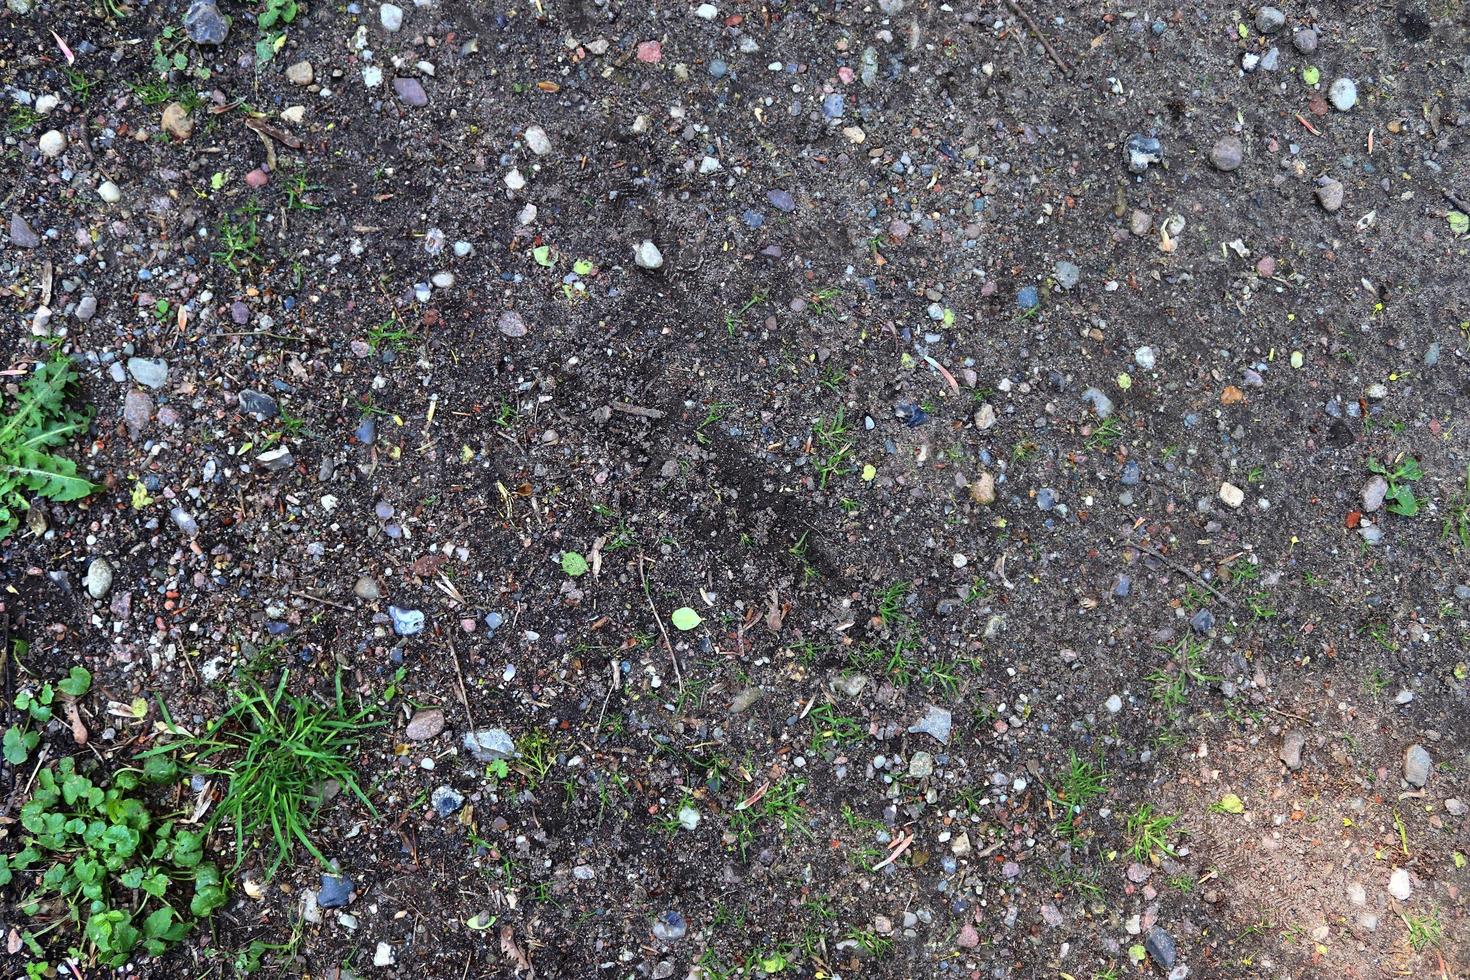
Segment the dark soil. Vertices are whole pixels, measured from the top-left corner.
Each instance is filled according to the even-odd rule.
[[[376,8],[306,2],[271,62],[255,65],[255,7],[226,1],[232,31],[218,49],[163,37],[183,8],[151,2],[114,21],[82,3],[0,12],[0,75],[15,105],[56,94],[49,116],[10,113],[0,187],[7,385],[55,346],[77,358],[94,430],[70,452],[101,490],[81,503],[47,504],[3,545],[0,607],[31,650],[11,680],[19,687],[83,663],[96,673],[83,748],[59,721],[44,736],[49,759],[76,753],[108,772],[158,740],[159,703],[191,728],[227,709],[233,688],[289,674],[294,692],[390,699],[355,760],[377,815],[343,792],[318,813],[313,839],[355,885],[350,906],[302,919],[322,870],[305,850],[267,881],[263,851],[246,857],[225,911],[138,977],[232,976],[258,958],[260,975],[476,977],[1125,977],[1457,977],[1468,976],[1470,480],[1467,241],[1453,221],[1470,196],[1470,15],[1462,2],[1285,6],[1286,26],[1264,37],[1253,9],[1024,3],[1070,71],[1064,75],[1009,5],[736,3],[706,20],[684,4],[463,4],[444,0],[384,31]],[[1414,517],[1364,507],[1370,464],[1421,463]],[[499,774],[468,755],[462,736],[485,727],[509,731],[522,755]],[[1178,818],[1162,852],[1129,854],[1139,808]],[[1104,772],[1102,795],[1073,810],[1064,786],[1073,760]],[[1125,145],[1134,133],[1160,139],[1163,161],[1132,174]],[[167,361],[167,383],[148,391],[121,367],[132,356]],[[1129,959],[1156,926],[1178,947],[1174,964]],[[1423,789],[1403,781],[1405,749],[1419,743],[1435,763]],[[81,582],[99,555],[115,568],[111,594],[93,601]],[[448,716],[442,735],[409,741],[406,721],[430,707]],[[285,413],[263,421],[241,410],[242,389],[272,394]],[[1239,170],[1216,170],[1210,148],[1233,132],[1245,147]],[[952,713],[949,742],[910,729],[933,705]],[[154,410],[131,431],[121,415],[128,390],[147,391]],[[388,605],[426,613],[423,633],[396,636]],[[1338,112],[1326,95],[1339,76],[1356,79],[1358,105]],[[187,139],[160,129],[167,101],[191,108]],[[187,65],[161,76],[152,64],[158,38]],[[447,784],[466,802],[442,818],[429,798]],[[1318,204],[1319,177],[1342,182],[1341,210]],[[1242,73],[1242,58],[1276,47],[1279,67]],[[393,79],[418,79],[428,104],[405,105]],[[1306,736],[1299,769],[1280,761],[1291,731]],[[55,160],[36,150],[52,127],[70,142]],[[673,941],[651,930],[670,911],[688,924]],[[7,773],[14,810],[34,764]],[[293,462],[274,472],[256,457],[284,445]],[[1394,868],[1412,875],[1407,900],[1386,890]],[[634,264],[645,239],[663,255],[656,270]],[[704,621],[681,632],[669,614],[687,605]],[[315,82],[293,85],[284,70],[305,59]],[[587,557],[586,576],[563,572],[564,551]],[[146,721],[108,708],[148,698]],[[1306,27],[1321,35],[1311,55],[1291,42]],[[10,889],[5,931],[26,929]],[[532,124],[550,137],[543,157],[527,147]],[[42,239],[21,248],[12,215]]]

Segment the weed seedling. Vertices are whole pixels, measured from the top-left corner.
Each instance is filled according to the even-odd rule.
[[[1422,468],[1417,460],[1411,456],[1403,455],[1389,467],[1375,460],[1370,460],[1368,466],[1370,472],[1383,476],[1389,485],[1385,499],[1388,512],[1412,518],[1420,511],[1420,501],[1415,497],[1410,484],[1421,479],[1424,475]]]
[[[1153,671],[1144,678],[1152,684],[1154,697],[1170,711],[1186,703],[1191,685],[1218,682],[1220,677],[1204,673],[1200,665],[1203,649],[1202,643],[1186,636],[1171,650],[1172,656],[1170,661],[1164,668]]]
[[[1119,420],[1115,416],[1110,416],[1099,423],[1092,431],[1087,440],[1086,445],[1094,451],[1105,451],[1115,446],[1121,441],[1123,433]]]
[[[1470,550],[1470,465],[1467,465],[1463,489],[1450,502],[1446,508],[1446,515],[1442,524],[1441,541],[1449,544],[1457,550]]]
[[[59,354],[36,368],[9,403],[0,396],[0,444],[0,539],[7,537],[19,525],[19,514],[29,508],[24,492],[59,502],[76,500],[90,495],[97,487],[77,475],[75,463],[51,451],[66,444],[72,436],[86,431],[91,419],[90,411],[79,411],[67,408],[64,401],[77,376],[70,358]]]
[[[845,418],[845,408],[839,407],[831,419],[819,419],[812,430],[816,448],[814,462],[819,478],[819,487],[825,490],[831,477],[844,475],[852,470],[846,464],[853,451],[853,443],[847,439],[847,424]]]
[[[1151,805],[1143,803],[1126,821],[1126,833],[1128,840],[1128,852],[1136,861],[1153,861],[1156,855],[1177,856],[1176,852],[1169,844],[1168,837],[1179,817],[1155,813]]]
[[[1411,913],[1400,913],[1407,929],[1407,940],[1411,949],[1417,952],[1422,951],[1430,947],[1437,947],[1441,944],[1443,935],[1443,926],[1437,910],[1431,912],[1426,916],[1421,916]]]

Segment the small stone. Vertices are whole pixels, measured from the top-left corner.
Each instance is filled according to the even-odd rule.
[[[321,877],[321,886],[317,893],[317,903],[320,908],[327,909],[341,908],[346,906],[352,901],[353,883],[351,879],[345,876],[323,873]]]
[[[1223,172],[1233,172],[1241,166],[1244,158],[1244,145],[1238,137],[1233,135],[1226,135],[1216,141],[1210,152],[1210,161],[1215,168]]]
[[[640,42],[636,48],[636,57],[639,62],[650,64],[655,64],[661,61],[662,55],[661,42],[654,40]]]
[[[1298,52],[1305,54],[1311,54],[1317,50],[1319,42],[1318,32],[1312,28],[1306,28],[1296,33],[1293,37],[1293,44]]]
[[[645,238],[636,248],[634,258],[637,265],[642,268],[649,270],[656,270],[662,267],[664,263],[664,257],[655,243]]]
[[[24,217],[16,213],[11,216],[9,231],[11,243],[19,248],[32,249],[39,246],[41,239]]]
[[[1388,884],[1387,889],[1392,897],[1400,901],[1406,901],[1412,893],[1412,884],[1409,872],[1402,868],[1397,868],[1392,871]]]
[[[1120,695],[1116,694],[1112,694],[1107,699],[1105,703],[1106,710],[1111,714],[1118,714],[1123,709],[1123,701]]]
[[[522,317],[518,312],[508,310],[501,313],[497,319],[497,327],[504,336],[515,338],[524,337],[527,333],[527,328]]]
[[[714,5],[710,3],[704,3],[697,6],[694,12],[696,16],[707,21],[713,21],[718,17],[719,13],[718,8]]]
[[[417,79],[400,77],[393,80],[392,85],[397,97],[406,105],[412,107],[422,107],[428,105],[428,97],[422,85]]]
[[[1154,350],[1151,346],[1141,346],[1135,352],[1134,359],[1137,366],[1145,370],[1153,370],[1156,365],[1156,354]]]
[[[359,577],[354,584],[353,591],[358,597],[368,601],[374,601],[381,597],[381,591],[378,583],[373,577],[364,575]]]
[[[935,761],[933,755],[924,751],[917,751],[911,757],[907,773],[913,778],[924,778],[930,776],[934,772]]]
[[[378,968],[393,966],[396,962],[396,956],[393,947],[387,942],[379,941],[376,945],[373,957],[373,965]]]
[[[424,741],[438,736],[444,729],[446,725],[446,720],[443,710],[435,708],[419,710],[412,717],[405,728],[405,736],[411,741]]]
[[[1285,24],[1286,17],[1282,11],[1272,6],[1264,6],[1258,12],[1255,19],[1256,29],[1263,34],[1273,34]]]
[[[59,156],[66,150],[68,143],[66,136],[56,129],[46,131],[38,140],[37,148],[45,157],[54,158]]]
[[[1151,164],[1161,163],[1163,153],[1160,141],[1156,138],[1133,134],[1127,139],[1126,148],[1128,169],[1135,174],[1144,174]]]
[[[1023,310],[1031,310],[1039,307],[1041,302],[1039,292],[1035,285],[1027,285],[1022,287],[1017,291],[1016,298],[1017,306]]]
[[[1357,882],[1351,882],[1347,889],[1347,896],[1351,904],[1358,906],[1366,905],[1367,899],[1366,891],[1363,885]]]
[[[186,108],[180,102],[170,102],[163,110],[161,121],[161,126],[172,138],[182,141],[187,140],[192,136],[193,128],[193,121]]]
[[[536,156],[547,156],[553,148],[549,137],[544,129],[538,125],[531,125],[525,130],[524,137],[528,147]]]
[[[1245,498],[1244,491],[1229,482],[1223,482],[1219,490],[1219,499],[1231,508],[1238,508],[1242,506]]]
[[[1342,77],[1333,81],[1328,92],[1328,99],[1338,111],[1346,112],[1353,108],[1358,102],[1358,95],[1355,81],[1350,78]]]
[[[272,396],[255,390],[245,389],[238,394],[237,399],[241,411],[263,421],[277,416],[279,412],[277,402]]]
[[[767,200],[780,211],[791,214],[796,208],[796,201],[791,193],[782,189],[774,189],[767,192]]]
[[[312,64],[306,60],[301,60],[287,67],[285,71],[286,78],[292,83],[299,86],[307,86],[312,84],[314,80],[314,70]]]
[[[683,915],[677,911],[669,910],[660,913],[655,919],[652,928],[652,932],[655,938],[666,943],[673,942],[683,938],[687,933],[687,923]]]
[[[430,799],[431,806],[435,812],[441,819],[448,818],[460,809],[464,803],[464,796],[448,785],[441,785],[432,792]]]
[[[1200,635],[1206,635],[1212,630],[1215,624],[1215,616],[1207,609],[1200,609],[1191,616],[1189,622],[1192,629]]]
[[[79,321],[86,322],[91,320],[96,313],[97,307],[97,301],[95,297],[90,294],[86,294],[78,302],[74,311],[74,315]]]
[[[921,733],[928,734],[944,745],[948,743],[952,726],[952,716],[950,711],[938,706],[930,705],[923,716],[907,729],[911,734]]]
[[[504,729],[495,728],[465,733],[463,740],[464,747],[480,762],[489,762],[497,760],[507,760],[515,757],[516,751],[513,739]]]
[[[127,370],[136,382],[150,389],[156,390],[164,386],[168,377],[169,367],[166,361],[159,359],[150,359],[138,357],[130,357],[126,363]]]
[[[1324,177],[1319,180],[1315,193],[1318,201],[1323,210],[1329,213],[1335,213],[1341,208],[1344,198],[1344,188],[1342,183],[1334,178]]]
[[[121,191],[117,184],[110,180],[105,180],[98,187],[97,193],[99,197],[104,203],[111,204],[117,204],[121,199]]]
[[[1091,405],[1096,415],[1101,419],[1105,419],[1110,416],[1114,408],[1114,403],[1106,394],[1096,387],[1089,387],[1083,391],[1081,397],[1082,401]]]
[[[1295,771],[1302,766],[1302,753],[1305,746],[1305,734],[1298,730],[1291,730],[1285,736],[1279,753],[1279,757],[1289,770]]]
[[[1130,232],[1134,235],[1140,237],[1148,235],[1152,229],[1153,219],[1148,213],[1136,209],[1131,212],[1130,219]]]
[[[1081,275],[1080,267],[1074,263],[1066,260],[1060,260],[1055,263],[1053,271],[1053,277],[1058,287],[1063,290],[1071,290],[1079,284]]]
[[[983,431],[992,428],[997,422],[997,415],[995,409],[989,402],[984,402],[976,412],[973,419],[976,429]]]
[[[972,500],[980,506],[990,506],[996,500],[995,480],[993,475],[987,472],[983,472],[969,485],[969,493]]]
[[[1361,496],[1364,513],[1374,513],[1382,506],[1389,488],[1387,480],[1381,475],[1373,475],[1362,488]]]
[[[244,177],[246,185],[254,189],[259,189],[265,187],[269,182],[269,175],[264,168],[257,167],[247,172]]]
[[[404,17],[404,12],[402,8],[393,4],[384,4],[380,6],[379,15],[380,24],[388,33],[396,33],[401,29]]]
[[[1422,745],[1413,744],[1405,752],[1403,771],[1405,781],[1415,787],[1424,787],[1432,772],[1432,759],[1429,753]]]
[[[389,605],[388,610],[394,631],[398,636],[410,636],[415,635],[422,631],[425,625],[425,614],[420,610],[400,608],[394,605]]]
[[[965,922],[956,938],[957,945],[962,948],[974,948],[978,946],[980,942],[980,937],[978,932],[972,924]]]
[[[838,693],[848,697],[854,698],[860,695],[866,686],[870,683],[870,679],[865,675],[856,673],[850,673],[833,677],[829,682],[829,687],[834,693]]]
[[[101,600],[106,596],[112,587],[114,576],[112,567],[106,558],[98,557],[90,561],[83,583],[89,595],[95,600]]]
[[[270,472],[283,472],[291,468],[296,463],[293,455],[287,447],[279,447],[260,454],[255,460]]]
[[[219,10],[214,0],[193,0],[183,18],[183,24],[190,40],[197,44],[220,45],[225,39],[229,30],[230,22]]]
[[[132,387],[125,396],[122,417],[131,439],[136,441],[151,421],[154,413],[154,402],[146,392]]]
[[[1146,936],[1144,945],[1147,953],[1161,968],[1167,970],[1173,967],[1177,954],[1175,941],[1165,930],[1158,926],[1154,926]]]

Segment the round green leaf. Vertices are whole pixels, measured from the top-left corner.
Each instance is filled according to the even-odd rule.
[[[590,569],[586,560],[579,552],[563,552],[561,563],[561,567],[566,574],[574,578],[584,575]]]
[[[702,623],[702,619],[694,609],[686,606],[675,609],[671,615],[671,622],[678,629],[682,631],[692,630]]]

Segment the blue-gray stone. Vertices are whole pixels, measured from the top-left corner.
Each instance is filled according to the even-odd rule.
[[[261,420],[272,418],[277,416],[279,412],[276,400],[270,395],[254,390],[247,389],[239,392],[237,399],[242,412],[252,415]]]
[[[442,785],[434,790],[430,799],[431,804],[436,814],[441,818],[447,818],[459,810],[464,804],[464,796],[448,785]]]
[[[193,0],[183,17],[183,24],[190,40],[197,44],[220,45],[225,39],[229,30],[230,21],[220,11],[214,0]]]
[[[350,903],[353,889],[353,883],[349,877],[323,873],[321,879],[321,887],[317,895],[317,903],[321,908],[328,909],[345,907]]]
[[[655,919],[652,929],[654,936],[661,941],[666,942],[676,941],[684,937],[687,932],[687,923],[683,915],[677,911],[670,910],[660,913]]]
[[[1190,625],[1196,632],[1203,635],[1208,633],[1214,628],[1215,622],[1215,616],[1207,609],[1199,609],[1190,619]]]
[[[422,631],[425,624],[425,615],[422,611],[411,609],[404,609],[390,604],[388,609],[395,634],[402,636],[412,636]]]
[[[1145,940],[1145,948],[1149,956],[1164,970],[1172,969],[1177,955],[1175,942],[1171,936],[1159,926],[1155,926],[1150,931]]]
[[[780,189],[775,189],[767,192],[767,199],[777,209],[788,213],[794,211],[796,207],[795,199],[790,192]]]

